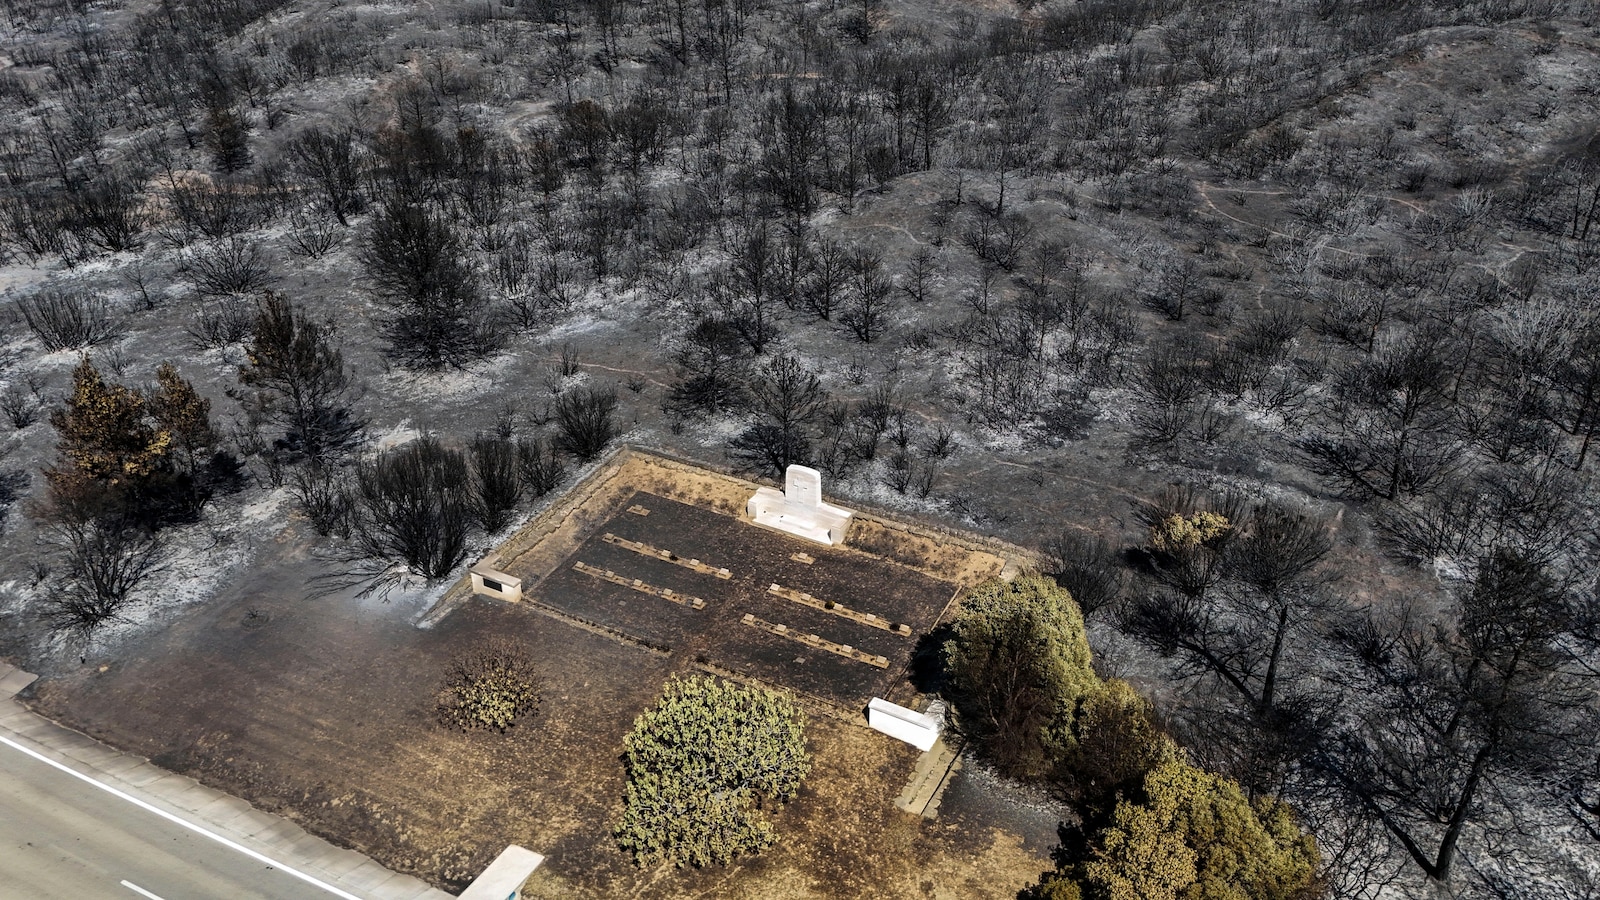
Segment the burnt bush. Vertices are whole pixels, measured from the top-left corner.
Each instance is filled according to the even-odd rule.
[[[482,528],[492,534],[504,528],[511,522],[516,505],[521,495],[521,485],[518,448],[510,439],[492,435],[478,435],[469,446],[474,498],[474,511]]]
[[[618,399],[615,389],[586,388],[564,394],[556,401],[555,416],[559,431],[556,440],[559,448],[584,462],[597,458],[619,433],[613,418]]]
[[[244,342],[251,337],[256,318],[254,308],[249,302],[237,297],[225,297],[213,302],[203,303],[198,307],[185,331],[196,350],[221,349]]]
[[[351,527],[353,548],[358,558],[381,563],[403,564],[410,573],[432,581],[448,576],[465,560],[468,552],[468,538],[476,519],[472,509],[469,466],[464,454],[427,435],[358,466],[355,481],[355,506]]]
[[[553,442],[543,437],[519,441],[517,446],[520,481],[532,497],[542,497],[554,490],[565,476],[566,470],[565,464]]]
[[[295,471],[291,483],[292,492],[315,532],[323,536],[348,534],[353,511],[351,491],[346,478],[338,471],[330,467],[314,464]]]
[[[165,564],[168,556],[165,542],[157,532],[131,517],[115,514],[79,515],[77,510],[55,506],[46,514],[46,541],[55,547],[62,563],[63,579],[43,598],[42,617],[50,628],[86,636],[106,624],[119,619],[133,600],[133,593]]]
[[[119,333],[120,323],[110,304],[103,296],[80,290],[50,290],[19,300],[16,308],[37,338],[51,351],[87,348],[111,341]]]
[[[198,248],[191,253],[185,265],[185,271],[198,292],[205,297],[251,294],[268,288],[275,280],[266,256],[256,243],[244,238],[235,236],[205,247]]]

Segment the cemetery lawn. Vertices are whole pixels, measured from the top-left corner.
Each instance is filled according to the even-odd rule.
[[[428,629],[412,625],[423,609],[417,598],[362,599],[347,595],[306,599],[308,533],[292,522],[217,601],[189,608],[164,631],[144,630],[125,639],[108,663],[41,683],[32,701],[37,710],[102,740],[295,820],[309,830],[449,890],[459,891],[510,842],[549,857],[531,885],[535,897],[956,898],[1009,896],[1048,868],[1056,813],[1003,796],[1005,789],[960,775],[937,821],[911,817],[892,806],[916,762],[916,750],[814,707],[807,734],[815,765],[797,800],[774,815],[780,843],[763,854],[724,869],[640,871],[613,845],[610,832],[622,799],[621,739],[670,675],[698,671],[697,654],[686,647],[665,655],[562,621],[533,607],[451,594]],[[711,510],[741,501],[742,484],[625,452],[529,526],[516,559],[543,559],[551,572],[640,489]],[[450,660],[493,634],[524,640],[548,682],[538,716],[504,734],[447,731],[434,722],[435,691]],[[917,567],[928,582],[968,582],[1002,562],[993,554],[952,549]],[[910,561],[932,538],[867,523],[865,540]]]

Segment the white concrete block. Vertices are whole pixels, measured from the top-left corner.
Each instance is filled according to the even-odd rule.
[[[544,860],[542,855],[516,845],[509,845],[459,896],[459,900],[517,900],[522,885]]]
[[[474,593],[512,602],[520,602],[522,598],[522,584],[521,579],[493,568],[499,561],[497,555],[491,555],[468,569]]]
[[[921,713],[889,702],[880,698],[872,698],[868,709],[869,727],[910,744],[922,751],[928,751],[941,735],[944,728],[944,704],[938,701],[931,705],[928,713]]]

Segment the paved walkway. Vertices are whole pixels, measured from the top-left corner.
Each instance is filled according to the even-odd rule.
[[[0,661],[0,736],[30,751],[202,829],[363,900],[453,900],[450,895],[433,888],[416,878],[391,872],[361,854],[338,848],[281,817],[258,810],[245,801],[209,788],[185,776],[163,770],[140,757],[118,751],[28,711],[14,697],[35,678]],[[15,749],[0,743],[0,753],[17,753]],[[108,796],[108,802],[128,802]]]

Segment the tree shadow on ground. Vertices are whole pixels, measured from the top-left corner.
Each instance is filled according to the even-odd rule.
[[[912,653],[909,670],[910,681],[919,693],[944,695],[948,684],[948,680],[943,653],[943,646],[953,635],[952,627],[948,623],[939,625],[920,637]]]

